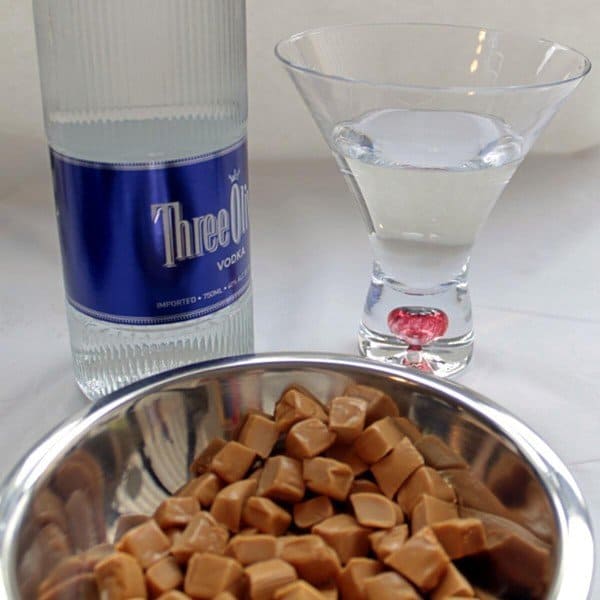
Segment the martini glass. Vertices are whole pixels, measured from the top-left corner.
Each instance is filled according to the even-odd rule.
[[[551,41],[481,28],[440,25],[388,23],[329,27],[303,32],[279,43],[275,49],[318,125],[362,211],[375,258],[358,336],[361,354],[374,359],[405,365],[442,376],[454,375],[466,367],[473,353],[474,333],[468,279],[470,253],[476,237],[501,193],[545,126],[591,68],[589,60],[580,53]]]

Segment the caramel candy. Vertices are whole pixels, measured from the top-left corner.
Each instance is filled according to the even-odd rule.
[[[380,494],[382,493],[378,486],[373,482],[367,479],[355,479],[352,484],[350,491],[350,494],[359,493],[376,493]]]
[[[237,600],[236,596],[230,592],[226,591],[220,593],[215,596],[214,600]]]
[[[507,518],[509,518],[509,514],[507,509],[485,484],[482,483],[470,470],[464,469],[448,469],[441,471],[442,477],[454,488],[459,504],[466,507],[472,508]]]
[[[404,513],[401,508],[397,503],[393,503],[394,508],[396,513],[396,525],[398,525],[404,523],[405,519],[405,517]]]
[[[264,470],[263,467],[260,467],[256,469],[247,477],[250,479],[256,480],[257,484],[260,480],[260,476],[261,477]]]
[[[36,597],[37,600],[95,600],[98,596],[98,588],[95,576],[91,573],[80,573],[57,583],[43,592],[40,588]]]
[[[318,589],[320,593],[321,593],[325,600],[338,600],[338,590],[337,586],[335,582],[331,582],[331,583],[325,586],[319,586]]]
[[[214,456],[210,464],[210,470],[217,474],[219,477],[228,483],[232,483],[243,478],[252,465],[256,457],[256,453],[251,449],[236,441],[230,441],[223,446]]]
[[[420,501],[415,507],[411,515],[411,528],[413,534],[426,526],[442,521],[445,521],[458,518],[458,510],[456,505],[446,502],[425,494]]]
[[[361,398],[367,401],[366,423],[369,424],[386,416],[395,417],[399,416],[399,410],[397,405],[392,398],[380,390],[369,386],[363,385],[351,384],[346,387],[344,394],[345,396],[349,396]]]
[[[307,488],[316,493],[325,495],[336,500],[346,500],[353,480],[353,474],[351,468],[346,464],[340,462],[333,459],[321,457],[303,460],[303,476]]]
[[[127,532],[144,523],[152,518],[146,515],[131,513],[133,514],[125,514],[120,516],[117,521],[114,539],[115,543],[119,541]]]
[[[273,597],[274,600],[325,600],[325,596],[318,590],[305,581],[298,580],[281,588],[276,591]]]
[[[394,420],[397,427],[401,430],[403,434],[407,437],[414,443],[423,436],[420,430],[413,422],[408,419],[404,417],[396,417]]]
[[[217,495],[211,507],[210,512],[217,521],[223,524],[230,530],[234,532],[239,531],[243,507],[248,498],[256,492],[257,486],[256,480],[250,479],[246,479],[231,484],[222,489]]]
[[[442,439],[435,435],[424,435],[414,443],[415,445],[424,458],[427,465],[437,470],[459,468],[464,469],[468,467],[464,459],[451,449]]]
[[[380,494],[368,493],[358,493],[350,495],[349,499],[354,511],[355,517],[359,524],[368,527],[384,529],[389,529],[395,525],[397,518],[396,505],[386,497]]]
[[[365,579],[364,586],[367,600],[421,600],[421,597],[407,580],[397,573],[388,571]]]
[[[275,409],[275,420],[277,428],[280,432],[287,432],[293,424],[301,420],[313,417],[317,418],[324,422],[327,422],[327,415],[325,411],[318,401],[297,389],[293,388],[285,392],[276,404]]]
[[[371,465],[371,470],[381,490],[387,497],[392,498],[397,491],[413,472],[423,465],[423,458],[408,438],[405,437],[396,444],[390,452],[376,463]]]
[[[288,529],[292,519],[290,514],[285,510],[267,498],[257,497],[252,497],[247,500],[242,512],[242,518],[246,525],[257,528],[260,532],[277,536],[281,535]]]
[[[180,591],[175,590],[171,590],[160,596],[157,600],[192,600],[189,596]],[[219,594],[214,600],[231,600],[235,600],[235,596],[227,597],[223,597]]]
[[[362,558],[352,558],[340,572],[337,580],[340,592],[343,598],[349,598],[353,600],[366,600],[365,580],[378,574],[382,571],[382,564],[375,560],[361,557]]]
[[[225,554],[234,558],[244,566],[259,562],[277,557],[277,539],[274,535],[260,534],[241,534],[232,538],[225,549]]]
[[[182,573],[173,557],[165,557],[151,566],[146,572],[146,581],[148,589],[154,598],[171,590],[177,589],[183,582],[184,578]]]
[[[166,555],[171,546],[171,542],[155,521],[151,519],[127,532],[116,546],[117,551],[128,553],[135,557],[143,568],[146,569]]]
[[[431,593],[430,600],[447,600],[454,597],[465,598],[463,597],[474,598],[474,592],[470,584],[452,563],[449,562],[446,573],[436,589]]]
[[[304,502],[293,505],[293,516],[295,525],[300,528],[309,528],[325,519],[334,515],[334,509],[330,499],[326,496],[318,496]]]
[[[446,573],[449,559],[430,528],[424,528],[405,542],[402,546],[387,557],[384,562],[418,587],[421,591],[426,592],[430,591],[438,585]]]
[[[337,435],[337,440],[344,444],[351,444],[362,432],[364,428],[368,403],[364,399],[355,397],[345,396],[333,398],[330,404],[329,411],[329,429]]]
[[[430,467],[424,466],[417,469],[405,482],[401,487],[398,493],[396,500],[406,514],[411,514],[414,508],[424,494],[435,497],[444,501],[453,503],[457,500],[454,491],[445,481],[437,471]]]
[[[136,559],[128,554],[120,552],[116,552],[101,561],[95,566],[94,571],[98,587],[100,597],[107,600],[114,600],[129,599],[139,597],[146,598],[146,587],[143,573],[139,563]]]
[[[479,519],[467,518],[457,518],[444,521],[433,523],[431,527],[441,545],[443,546],[446,552],[453,560],[478,553],[484,550],[486,546],[486,537],[484,528],[482,523]]]
[[[382,561],[391,554],[403,545],[409,536],[408,525],[402,524],[385,531],[380,531],[374,532],[369,535],[371,546],[376,556]]]
[[[192,554],[200,552],[210,552],[214,554],[223,554],[229,538],[229,534],[227,530],[223,525],[219,524],[211,514],[207,512],[201,512],[192,519],[183,532],[180,537],[176,539],[171,549],[171,553],[179,563],[184,563],[190,558]]]
[[[334,459],[349,465],[355,477],[368,471],[369,465],[362,460],[358,455],[354,446],[355,445],[347,445],[336,443],[327,450],[326,457]]]
[[[184,590],[187,595],[203,600],[210,599],[224,591],[231,591],[235,594],[242,587],[244,571],[240,564],[232,558],[206,553],[196,553],[190,559],[184,582]]]
[[[298,459],[311,458],[320,454],[329,448],[336,441],[336,434],[327,429],[327,425],[317,418],[313,417],[295,423],[289,430],[285,439],[285,447],[287,454]]]
[[[157,509],[154,515],[154,519],[162,529],[166,529],[178,527],[185,527],[200,510],[198,501],[192,497],[172,497],[164,500]]]
[[[299,536],[286,536],[278,539],[279,557],[294,566],[300,578],[304,579],[314,585],[319,586],[323,585],[335,578],[340,570],[340,562],[335,550],[327,545],[322,538],[317,535],[303,535]]]
[[[245,570],[249,584],[249,596],[250,600],[271,600],[277,590],[297,580],[297,575],[293,566],[278,558],[260,562],[249,566]]]
[[[304,497],[305,487],[302,475],[302,466],[300,462],[293,458],[285,456],[273,456],[266,460],[258,485],[257,495],[287,502],[295,502],[299,501]]]
[[[373,423],[362,432],[354,442],[355,449],[359,457],[368,464],[373,464],[380,460],[393,449],[396,444],[405,436],[396,425],[392,417],[385,417]]]
[[[211,472],[207,472],[193,479],[183,486],[175,495],[179,497],[191,497],[196,499],[202,507],[206,508],[210,507],[217,494],[222,488],[222,484],[218,476]]]
[[[279,432],[274,421],[265,415],[254,413],[247,416],[237,438],[240,443],[251,449],[259,456],[263,459],[267,458],[271,453],[278,439]]]
[[[196,476],[208,471],[213,458],[227,443],[223,438],[214,438],[202,452],[198,454],[190,466],[189,470],[192,475]]]
[[[369,549],[369,541],[368,536],[371,531],[364,527],[360,526],[354,518],[346,514],[340,514],[325,520],[312,528],[312,533],[320,536],[330,546],[336,551],[342,563],[345,564],[353,557],[366,555]]]

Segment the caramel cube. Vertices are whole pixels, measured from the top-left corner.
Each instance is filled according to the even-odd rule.
[[[377,485],[377,484],[367,479],[355,479],[352,484],[350,491],[350,494],[359,493],[370,493],[383,494]]]
[[[336,441],[336,434],[332,432],[328,429],[327,425],[317,418],[313,417],[295,423],[289,430],[285,439],[285,447],[287,454],[298,459],[309,458],[319,455],[330,447]]]
[[[475,554],[484,550],[486,546],[486,537],[484,528],[482,523],[479,519],[467,518],[457,518],[431,524],[431,527],[438,540],[452,560]]]
[[[352,557],[367,555],[369,548],[369,541],[368,537],[371,530],[361,526],[358,523],[354,518],[346,514],[340,514],[325,520],[312,528],[312,533],[320,536],[330,546],[336,551],[342,564],[346,564]]]
[[[170,540],[160,528],[154,520],[149,520],[144,523],[128,531],[118,543],[116,546],[117,550],[128,553],[135,557],[143,568],[146,569],[166,555],[171,546]]]
[[[191,497],[196,499],[202,507],[206,508],[210,507],[214,499],[223,486],[218,476],[211,472],[207,472],[191,480],[182,487],[175,495],[179,497]]]
[[[369,465],[366,463],[359,457],[353,444],[349,445],[338,443],[336,443],[325,452],[326,457],[334,459],[349,465],[355,477],[364,473],[369,470]]]
[[[452,563],[449,563],[446,573],[437,587],[431,594],[431,600],[446,600],[453,597],[461,597],[474,598],[474,590],[465,578]]]
[[[389,498],[393,497],[403,483],[407,480],[410,475],[424,464],[423,458],[408,438],[404,437],[401,441],[399,441],[389,453],[377,462],[371,465],[371,470],[382,492]]]
[[[146,572],[146,581],[148,589],[154,597],[160,596],[168,591],[177,589],[183,582],[184,578],[182,573],[173,557],[165,557],[151,566]]]
[[[203,451],[198,454],[190,466],[189,470],[192,475],[197,476],[209,470],[209,468],[213,458],[227,443],[223,438],[213,438],[211,441]]]
[[[452,519],[457,519],[458,515],[458,510],[456,505],[446,502],[425,494],[420,501],[415,507],[411,515],[411,527],[413,534],[426,526],[442,521],[446,521]]]
[[[341,571],[338,577],[338,585],[343,598],[350,598],[354,600],[366,600],[365,580],[378,574],[382,571],[382,566],[380,562],[372,559],[360,557],[361,558],[352,558]]]
[[[246,502],[242,512],[242,519],[248,526],[256,528],[260,532],[278,536],[283,534],[289,527],[291,523],[291,515],[285,510],[267,498],[259,497],[251,497]]]
[[[101,561],[95,566],[94,571],[100,596],[109,600],[118,600],[139,597],[146,598],[146,588],[143,571],[138,561],[133,557],[128,554],[120,552],[116,552]]]
[[[219,477],[228,483],[232,483],[243,478],[252,465],[256,457],[255,451],[236,441],[230,441],[217,452],[210,463],[210,470],[217,474]]]
[[[285,456],[274,456],[267,459],[264,465],[258,484],[257,495],[287,502],[296,502],[303,499],[305,491],[305,487],[302,475],[302,466],[300,462],[293,458]]]
[[[397,443],[401,441],[404,435],[397,426],[393,418],[389,417],[385,417],[369,425],[357,438],[354,443],[355,448],[358,455],[363,461],[369,464],[373,464],[380,460],[394,448]]]
[[[246,501],[250,497],[256,492],[257,486],[256,480],[250,479],[246,479],[231,484],[222,489],[217,495],[211,507],[210,513],[216,520],[224,525],[230,530],[234,532],[239,531],[243,508]]]
[[[215,596],[214,600],[237,600],[237,598],[235,595],[228,591],[224,591]]]
[[[346,444],[352,443],[362,432],[364,428],[368,403],[364,399],[355,397],[345,396],[333,398],[330,404],[329,411],[329,429],[335,433],[339,442]]]
[[[331,500],[326,496],[321,495],[301,503],[298,503],[293,506],[293,516],[295,525],[300,528],[310,528],[325,519],[334,515],[334,509]]]
[[[200,512],[199,503],[195,498],[182,496],[184,497],[173,497],[165,499],[159,506],[155,512],[154,519],[163,530],[171,528],[184,527],[189,523],[194,516]]]
[[[345,396],[349,396],[361,398],[367,401],[366,423],[369,424],[382,418],[387,417],[395,417],[399,416],[399,410],[397,405],[392,398],[380,390],[366,385],[351,384],[346,387],[344,394]]]
[[[237,437],[237,441],[251,449],[259,456],[265,460],[271,453],[278,439],[279,433],[276,425],[274,421],[265,415],[256,413],[252,413],[246,417]]]
[[[439,470],[457,468],[467,468],[467,464],[464,459],[448,446],[442,439],[435,435],[424,435],[415,442],[416,447],[423,456],[427,465],[435,469]]]
[[[366,579],[364,585],[367,600],[421,600],[421,596],[416,591],[408,581],[396,572],[389,571]]]
[[[224,526],[219,524],[211,514],[207,512],[201,512],[193,518],[179,537],[175,539],[174,543],[171,549],[171,553],[179,563],[184,564],[195,553],[209,552],[215,554],[223,554],[229,538],[229,534],[227,530]]]
[[[275,420],[277,428],[280,432],[286,432],[297,422],[308,418],[315,417],[327,423],[327,415],[325,411],[318,401],[297,389],[293,388],[286,391],[278,401],[275,407]]]
[[[299,577],[316,586],[324,585],[336,577],[340,569],[340,562],[335,550],[327,545],[321,537],[309,534],[298,536],[286,536],[278,539],[279,557],[294,566]]]
[[[240,589],[243,579],[244,571],[241,565],[232,558],[206,553],[196,553],[190,559],[184,582],[184,590],[187,595],[203,600],[210,599],[224,591],[231,591]]]
[[[250,600],[271,600],[277,590],[297,580],[297,575],[293,566],[278,558],[265,561],[259,562],[249,566],[245,569],[249,584],[249,596]]]
[[[310,458],[303,461],[303,475],[307,488],[316,493],[325,495],[336,500],[346,500],[354,477],[351,468],[346,464],[340,462],[333,459],[321,457]]]
[[[325,600],[325,598],[318,589],[315,588],[305,581],[299,580],[280,588],[276,591],[273,597],[274,600]]]
[[[424,494],[452,503],[456,502],[456,496],[452,487],[446,483],[446,482],[436,470],[427,466],[422,466],[415,471],[404,483],[399,490],[396,500],[406,514],[411,514],[416,505],[421,499]]]
[[[368,493],[358,493],[350,495],[350,502],[353,508],[356,519],[361,526],[385,529],[393,527],[396,523],[397,518],[396,505],[386,497],[380,494]]]
[[[396,417],[394,420],[397,426],[402,432],[406,436],[414,443],[423,436],[420,430],[413,422],[408,419],[404,417]]]
[[[234,558],[244,566],[277,557],[277,539],[274,535],[260,534],[247,534],[245,535],[237,535],[230,540],[225,550],[225,554]]]
[[[171,590],[160,596],[157,600],[192,600],[189,596],[180,591],[176,590]],[[213,600],[235,600],[234,596],[222,598],[220,594]]]
[[[445,574],[450,560],[430,528],[424,528],[408,540],[398,549],[386,557],[384,562],[414,584],[423,592],[429,592],[438,586]]]
[[[371,546],[376,556],[382,561],[391,554],[403,545],[409,536],[408,526],[404,524],[393,527],[389,530],[373,532],[369,536]]]

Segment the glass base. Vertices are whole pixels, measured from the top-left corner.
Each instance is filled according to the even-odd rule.
[[[370,359],[392,364],[412,367],[442,377],[450,377],[458,374],[466,368],[472,357],[474,341],[473,330],[460,338],[444,339],[429,344],[416,353],[408,344],[400,341],[394,336],[384,336],[370,330],[361,322],[358,335],[359,350],[361,355]]]
[[[455,375],[465,369],[472,356],[474,339],[472,319],[472,312],[467,280],[467,264],[462,272],[449,281],[424,289],[418,289],[406,285],[391,277],[383,271],[379,262],[375,261],[358,336],[360,355],[379,361],[411,367],[444,377]]]

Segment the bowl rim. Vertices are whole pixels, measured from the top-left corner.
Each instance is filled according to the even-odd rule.
[[[155,375],[112,393],[94,405],[83,409],[57,426],[45,436],[19,461],[0,486],[0,596],[8,598],[16,591],[16,535],[36,484],[53,464],[62,458],[91,428],[96,427],[142,398],[184,378],[214,376],[230,371],[264,368],[283,370],[298,368],[333,370],[337,367],[362,371],[396,380],[415,384],[442,397],[456,407],[475,416],[486,426],[514,445],[516,451],[524,457],[545,489],[555,516],[557,529],[556,573],[548,598],[555,600],[589,599],[594,565],[594,545],[591,519],[582,494],[566,466],[554,451],[529,427],[508,411],[486,397],[460,384],[402,367],[390,366],[365,359],[336,354],[286,353],[257,354],[193,364]]]

